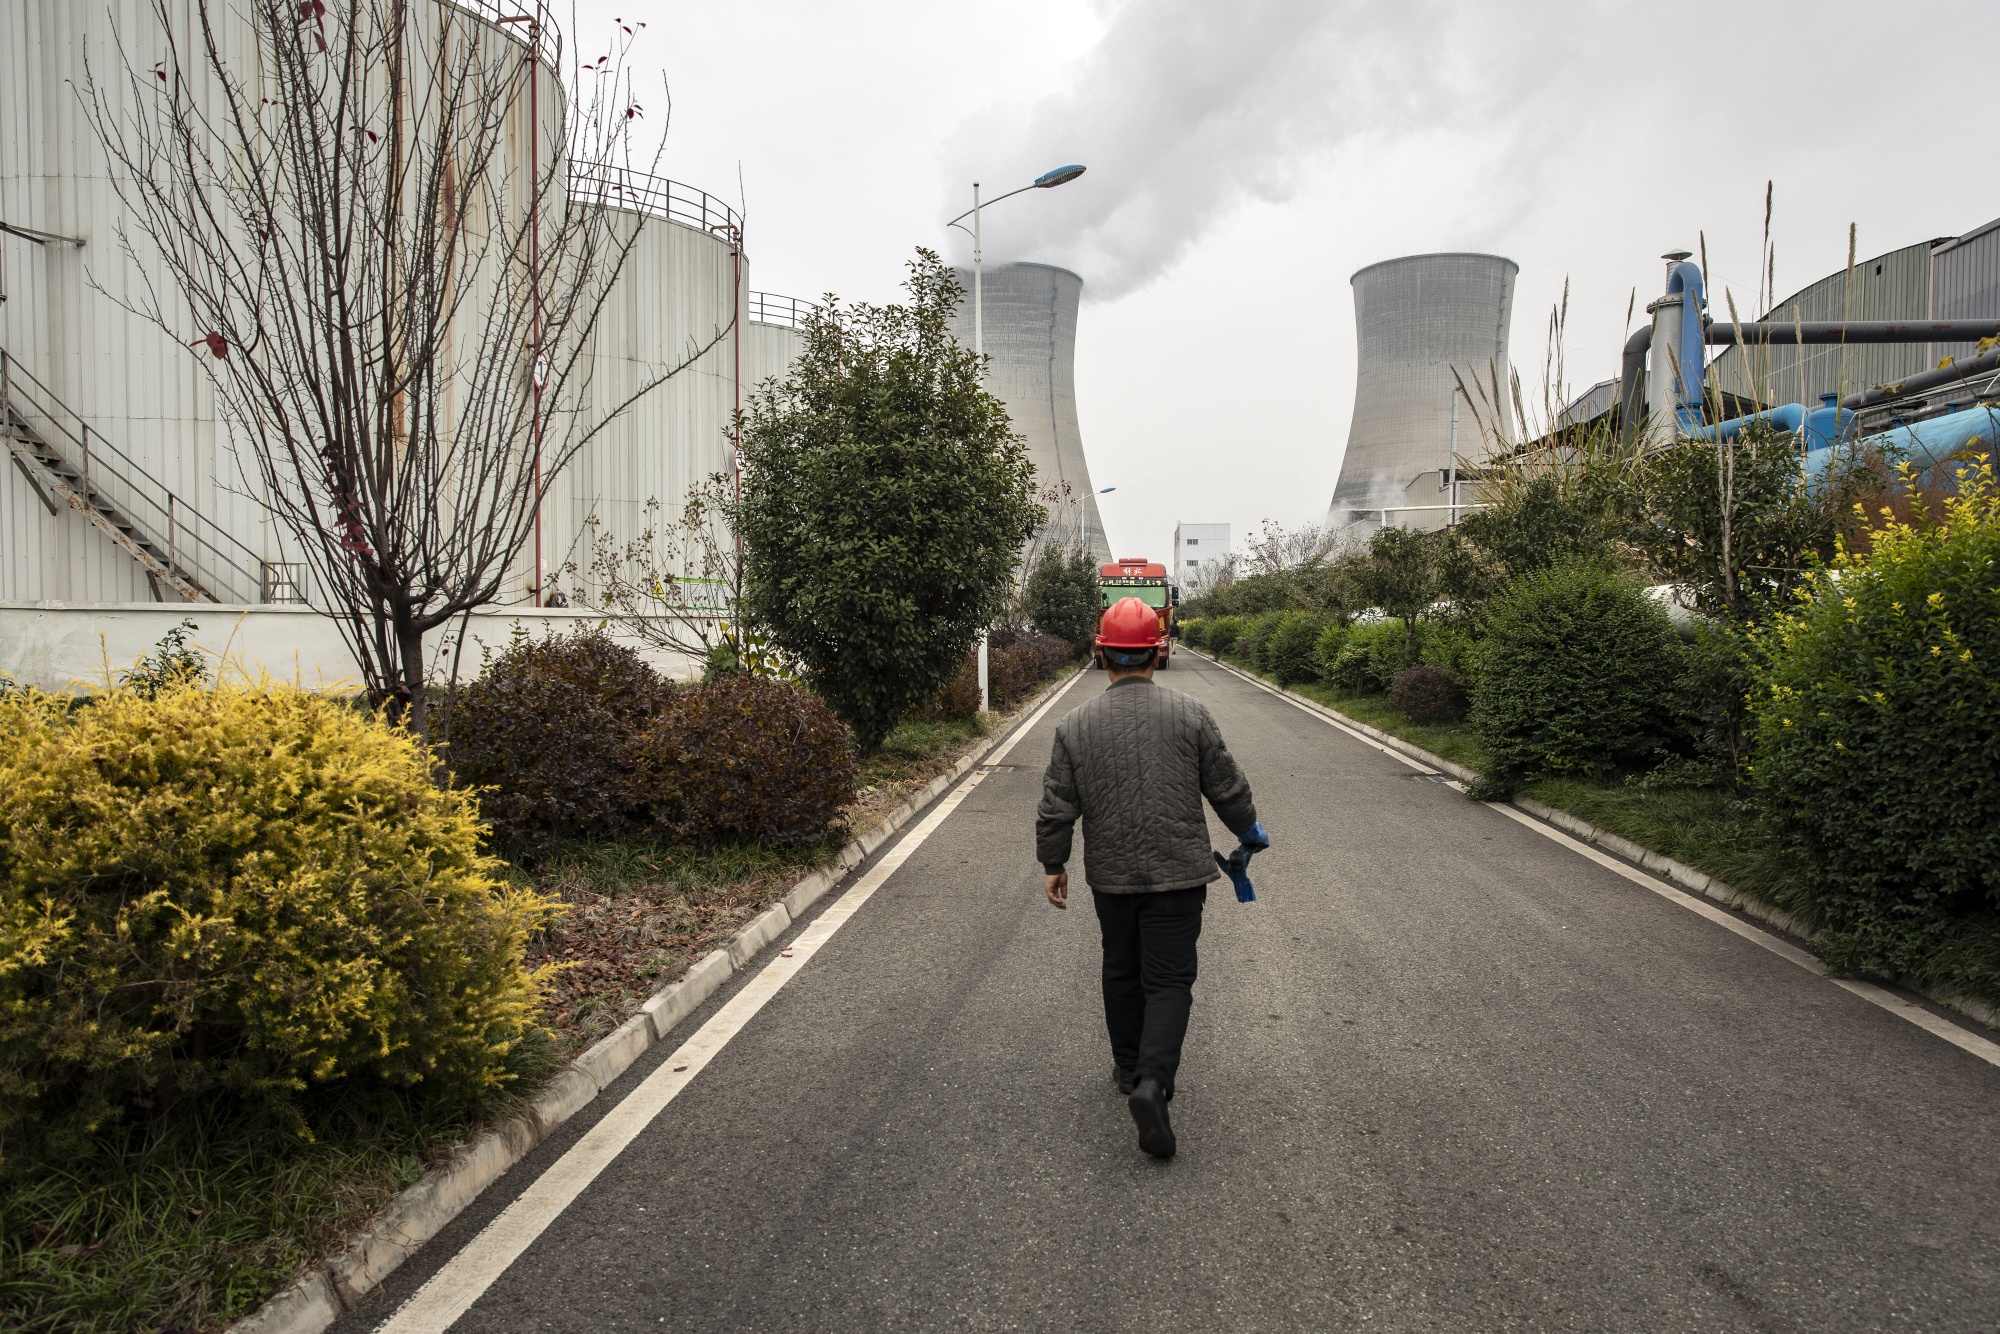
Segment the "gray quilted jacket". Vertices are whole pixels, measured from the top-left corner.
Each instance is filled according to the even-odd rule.
[[[1204,796],[1230,831],[1240,834],[1258,820],[1248,782],[1227,748],[1208,709],[1188,695],[1136,677],[1119,682],[1069,714],[1058,725],[1037,819],[1038,856],[1049,875],[1063,870],[1070,857],[1074,823],[1082,818],[1086,844],[1085,879],[1092,890],[1113,893],[1161,892],[1202,886],[1218,878],[1202,803]]]

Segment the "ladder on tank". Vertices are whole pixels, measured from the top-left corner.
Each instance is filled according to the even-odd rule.
[[[14,463],[51,516],[67,505],[139,563],[161,597],[168,590],[185,602],[255,602],[263,564],[255,554],[162,483],[63,404],[4,348],[0,348],[0,428]]]

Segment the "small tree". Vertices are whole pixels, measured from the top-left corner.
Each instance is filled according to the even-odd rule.
[[[1441,592],[1440,561],[1443,539],[1438,534],[1395,528],[1378,529],[1371,541],[1367,560],[1357,570],[1358,580],[1370,602],[1388,616],[1402,620],[1404,631],[1404,662],[1407,666],[1415,657],[1415,623],[1429,612]]]
[[[1681,440],[1648,456],[1631,494],[1631,539],[1659,577],[1689,590],[1694,607],[1738,620],[1759,608],[1783,605],[1814,569],[1832,557],[1853,487],[1854,473],[1842,466],[1815,486],[1807,483],[1796,444],[1766,428],[1749,430],[1729,441]]]
[[[599,590],[599,604],[629,633],[649,644],[692,657],[715,668],[759,675],[784,675],[781,663],[759,636],[745,626],[742,617],[743,575],[740,549],[727,522],[734,484],[725,474],[714,474],[689,491],[678,519],[661,518],[658,498],[647,501],[648,527],[623,543],[613,534],[599,533],[593,541],[589,569]]]
[[[1010,602],[1020,549],[1046,517],[1034,495],[1034,468],[1000,401],[979,386],[979,361],[949,334],[961,289],[934,251],[920,250],[909,268],[907,305],[843,305],[831,297],[804,326],[804,347],[787,380],[754,396],[744,427],[745,488],[734,518],[743,544],[744,607],[852,729],[864,751],[873,751],[907,710],[933,695],[952,675],[977,635]]]
[[[1098,567],[1088,552],[1075,548],[1067,550],[1052,546],[1044,549],[1029,575],[1023,597],[1028,620],[1034,631],[1078,643],[1093,637],[1099,618]]]

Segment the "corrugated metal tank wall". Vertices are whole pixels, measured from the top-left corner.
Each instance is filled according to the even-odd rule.
[[[1473,253],[1442,253],[1393,259],[1363,268],[1352,276],[1358,345],[1355,408],[1328,521],[1330,527],[1383,522],[1383,509],[1444,502],[1442,497],[1412,498],[1406,490],[1419,473],[1444,468],[1450,461],[1455,367],[1468,386],[1496,382],[1502,387],[1499,429],[1512,431],[1507,400],[1510,312],[1519,266],[1504,257]],[[1460,455],[1475,458],[1483,454],[1472,413],[1461,406],[1457,445]],[[1445,514],[1440,510],[1391,515],[1389,521],[1404,526],[1441,527]]]
[[[0,214],[8,223],[85,240],[82,249],[0,235],[0,343],[95,431],[264,559],[284,559],[278,535],[254,499],[216,414],[212,391],[195,352],[118,303],[139,301],[147,273],[171,310],[171,286],[133,227],[136,261],[122,253],[117,237],[121,210],[103,150],[77,98],[94,74],[114,115],[125,111],[132,90],[116,60],[120,42],[134,63],[144,67],[165,42],[147,0],[11,0],[0,8]],[[131,558],[67,508],[50,517],[15,467],[0,469],[0,601],[120,602],[153,600],[148,582]],[[525,206],[528,115],[524,84],[495,170],[512,171]],[[415,19],[432,35],[447,18],[512,51],[522,47],[510,33],[461,8],[419,7]],[[220,43],[232,64],[255,58],[247,22],[237,10],[218,6]],[[554,71],[539,62],[542,152],[555,140],[562,90]],[[197,10],[191,0],[178,0],[172,13],[185,39]],[[241,600],[256,600],[255,586],[225,590]],[[198,92],[213,103],[213,87]]]
[[[1083,283],[1079,275],[1051,265],[1012,262],[983,270],[982,295],[984,349],[989,358],[987,387],[1007,405],[1015,431],[1025,437],[1043,493],[1069,486],[1066,522],[1084,548],[1100,562],[1112,560],[1081,441],[1074,387],[1075,338]],[[955,272],[965,294],[954,324],[954,335],[969,349],[974,343],[971,271],[962,269]]]
[[[784,380],[803,345],[803,336],[797,327],[786,324],[776,324],[754,319],[745,325],[744,360],[744,388],[746,400],[752,392],[769,380]]]
[[[1798,402],[1812,407],[1824,393],[1848,394],[1878,384],[1895,383],[1934,364],[1927,344],[1856,344],[1799,347],[1779,345],[1723,349],[1709,365],[1707,384],[1770,405]],[[1932,242],[1925,241],[1856,263],[1851,279],[1844,268],[1776,304],[1766,321],[1923,320],[1931,317]],[[1729,318],[1726,307],[1708,312],[1719,323]],[[1754,318],[1753,312],[1738,311],[1745,321]]]
[[[600,318],[591,356],[591,382],[583,406],[586,420],[606,413],[720,336],[720,340],[665,382],[644,395],[589,442],[558,479],[544,508],[544,563],[559,587],[596,591],[589,573],[593,543],[606,539],[622,546],[662,519],[678,520],[688,490],[712,474],[731,470],[730,418],[736,404],[737,356],[743,355],[743,389],[750,387],[749,324],[740,348],[731,326],[733,276],[746,297],[748,264],[737,265],[729,235],[664,217],[620,211],[623,226],[641,225],[636,244]],[[501,600],[511,602],[530,598],[531,550],[509,579]],[[660,502],[649,518],[647,501]]]

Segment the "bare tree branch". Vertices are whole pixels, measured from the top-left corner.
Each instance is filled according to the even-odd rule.
[[[539,56],[542,29],[518,32],[436,0],[199,0],[188,6],[152,0],[165,56],[121,49],[109,85],[87,74],[83,99],[135,232],[122,242],[143,283],[128,308],[200,351],[249,490],[280,524],[314,573],[314,597],[338,622],[373,698],[426,729],[424,634],[497,597],[551,487],[579,450],[629,406],[724,339],[728,325],[604,412],[586,413],[591,342],[607,297],[639,240],[643,214],[613,206],[641,114],[626,67],[629,30],[604,58],[551,77]]]

